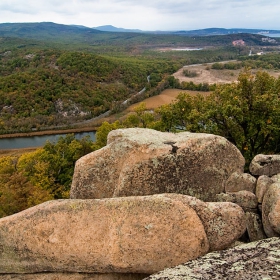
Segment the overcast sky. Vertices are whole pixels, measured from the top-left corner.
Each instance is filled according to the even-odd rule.
[[[39,22],[48,21],[57,23],[82,25],[90,27],[95,27],[103,25],[111,25],[118,27],[133,29],[150,30],[189,30],[213,27],[230,28],[245,28],[280,29],[280,0],[164,0],[74,0],[0,0],[0,22]]]

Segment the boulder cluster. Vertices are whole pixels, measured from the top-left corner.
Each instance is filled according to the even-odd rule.
[[[106,147],[80,158],[76,163],[71,189],[71,198],[67,200],[57,200],[47,202],[0,220],[0,279],[12,279],[20,274],[21,279],[96,279],[101,280],[124,279],[206,279],[265,279],[261,276],[279,277],[280,265],[279,237],[280,233],[280,155],[257,155],[250,164],[250,173],[244,173],[245,160],[239,150],[223,137],[214,135],[184,132],[177,134],[160,132],[148,129],[133,128],[116,130],[109,133]],[[254,273],[254,278],[247,278],[251,275],[248,267],[260,267]],[[248,244],[237,245],[241,242]]]

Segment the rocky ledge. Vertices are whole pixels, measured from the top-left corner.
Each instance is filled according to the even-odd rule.
[[[214,252],[208,254],[204,256],[173,268],[168,269],[144,279],[147,280],[173,280],[189,279],[206,280],[210,279],[215,280],[229,279],[240,280],[249,280],[280,279],[280,238],[272,238],[241,245],[224,251]]]
[[[250,166],[250,173],[244,173],[245,161],[239,150],[224,138],[219,136],[184,132],[179,134],[163,133],[148,129],[120,129],[109,133],[107,146],[80,159],[76,163],[71,190],[71,199],[50,201],[5,218],[0,219],[0,279],[96,279],[100,280],[131,279],[142,279],[154,273],[149,279],[279,279],[280,193],[280,164],[279,155],[256,155]],[[247,244],[232,248],[238,242],[246,242]],[[254,276],[249,267],[256,269]],[[175,266],[173,270],[164,270]]]

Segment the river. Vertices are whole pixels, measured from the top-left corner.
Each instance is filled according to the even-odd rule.
[[[5,138],[1,138],[0,141],[0,149],[16,149],[34,147],[40,147],[45,145],[46,141],[48,141],[52,142],[56,142],[60,136],[64,136],[67,134],[55,134],[53,135],[32,136],[26,137],[21,137]],[[88,135],[89,135],[91,140],[95,142],[95,132],[83,132],[79,133],[75,133],[75,138],[80,139]]]

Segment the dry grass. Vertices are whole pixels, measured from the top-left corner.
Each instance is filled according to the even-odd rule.
[[[196,91],[185,90],[175,89],[166,89],[160,94],[156,96],[150,97],[142,101],[143,102],[146,104],[147,109],[153,110],[163,105],[168,104],[169,104],[174,101],[179,94],[180,93],[185,93],[190,95],[203,94],[205,94],[206,95],[210,93],[207,93]],[[138,103],[136,103],[127,108],[125,111],[130,112],[134,110],[134,108],[140,104],[140,102]]]
[[[0,158],[6,156],[13,156],[18,157],[25,153],[31,152],[35,151],[38,147],[33,147],[35,148],[30,148],[14,149],[7,149],[1,150],[0,148]]]
[[[192,65],[186,66],[180,69],[175,73],[172,75],[176,78],[181,82],[184,81],[188,82],[192,81],[196,84],[203,83],[213,84],[215,83],[219,84],[224,83],[231,83],[237,81],[239,75],[241,70],[226,70],[228,69],[221,70],[211,69],[211,63],[208,64]],[[195,77],[186,77],[183,72],[185,69],[190,70],[196,72],[198,75]],[[266,71],[272,76],[276,77],[276,78],[280,76],[280,71],[272,70],[264,70]],[[254,69],[252,71],[253,74],[260,70]]]

